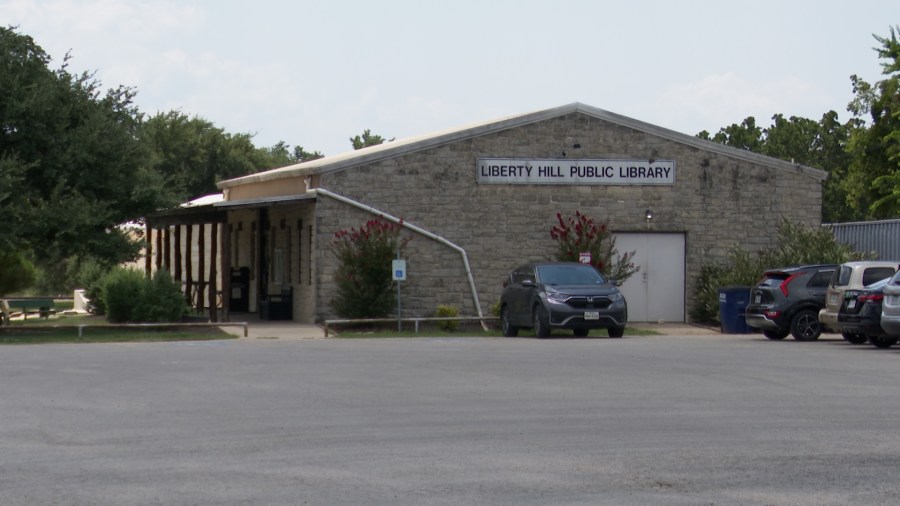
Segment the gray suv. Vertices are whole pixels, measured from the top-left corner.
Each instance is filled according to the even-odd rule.
[[[790,332],[797,341],[817,340],[823,330],[818,318],[819,311],[825,306],[826,289],[837,265],[809,265],[769,270],[763,274],[763,278],[752,288],[749,304],[746,309],[745,318],[748,326],[761,329],[767,338],[775,340],[784,339]]]
[[[610,337],[623,337],[627,319],[627,304],[613,280],[606,280],[593,266],[574,262],[541,262],[523,265],[513,271],[505,283],[500,302],[500,311],[503,334],[508,337],[517,336],[519,328],[532,327],[538,337],[548,337],[552,329],[571,329],[574,335],[580,337],[587,336],[591,329],[607,328]]]

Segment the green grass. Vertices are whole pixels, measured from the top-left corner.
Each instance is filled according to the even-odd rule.
[[[51,317],[50,319],[30,318],[25,321],[13,321],[10,326],[0,327],[0,345],[67,343],[115,343],[148,342],[200,341],[232,339],[238,338],[216,327],[210,327],[183,329],[103,328],[107,323],[105,318],[85,315]],[[52,328],[56,326],[74,326],[83,324],[92,326],[83,329],[83,335],[79,337],[77,328]]]

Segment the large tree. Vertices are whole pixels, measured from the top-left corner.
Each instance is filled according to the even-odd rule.
[[[882,62],[884,79],[872,85],[855,75],[851,77],[856,98],[847,107],[858,118],[867,124],[854,130],[848,148],[853,160],[848,169],[846,186],[850,200],[857,203],[869,218],[891,218],[900,216],[900,42],[897,35],[900,28],[891,27],[889,37],[873,36],[881,45],[876,51]]]
[[[379,145],[385,142],[390,142],[394,140],[394,138],[388,139],[376,134],[371,133],[370,129],[366,129],[362,134],[349,138],[354,150],[358,150],[367,147]]]
[[[149,160],[152,168],[162,176],[180,199],[187,200],[207,194],[219,192],[216,182],[224,180],[322,157],[318,151],[310,153],[297,145],[292,152],[290,146],[282,141],[269,148],[256,148],[252,142],[252,135],[247,133],[232,134],[216,126],[210,121],[196,116],[191,117],[179,111],[170,111],[157,114],[143,122],[140,138],[150,152]]]
[[[858,123],[854,120],[842,125],[835,111],[828,111],[819,121],[793,116],[786,118],[780,113],[772,117],[773,124],[767,128],[758,127],[753,117],[746,118],[740,125],[734,124],[723,128],[712,137],[704,130],[698,137],[795,163],[816,167],[825,170],[829,175],[823,186],[823,221],[834,222],[857,218],[861,215],[848,204],[843,182],[850,156],[846,150],[850,133]]]
[[[101,93],[100,84],[91,73],[74,74],[67,71],[68,54],[60,68],[50,69],[51,58],[31,37],[18,33],[14,27],[0,28],[0,212],[3,216],[0,234],[0,253],[28,252],[40,267],[58,268],[66,258],[89,256],[114,261],[126,259],[136,253],[136,247],[116,225],[138,218],[165,203],[162,180],[144,164],[145,154],[137,137],[141,118],[133,103],[134,90],[122,86]]]
[[[142,125],[140,137],[150,152],[150,164],[167,182],[170,188],[174,189],[179,199],[186,200],[219,191],[216,186],[217,181],[257,172],[263,164],[264,155],[252,144],[252,136],[248,134],[229,134],[206,119],[189,116],[179,111],[168,111],[149,118]]]
[[[267,148],[259,148],[266,159],[265,165],[265,169],[285,166],[304,162],[325,157],[320,151],[307,152],[302,146],[294,146],[292,151],[289,145],[280,140],[277,144]]]

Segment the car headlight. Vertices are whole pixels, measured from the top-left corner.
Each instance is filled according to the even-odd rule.
[[[565,303],[568,298],[568,295],[563,293],[557,292],[553,292],[547,291],[546,294],[548,300],[553,303]]]
[[[619,291],[612,293],[608,296],[613,303],[618,302],[624,299],[623,295]]]

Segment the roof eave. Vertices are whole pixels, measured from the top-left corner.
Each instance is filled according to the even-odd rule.
[[[455,142],[551,119],[574,113],[581,113],[597,119],[700,149],[776,168],[798,172],[823,182],[828,174],[822,170],[719,144],[576,102],[567,105],[509,117],[498,120],[383,144],[341,154],[219,182],[217,186],[221,189],[251,183],[256,183],[294,177],[302,177],[332,172],[393,158]]]

